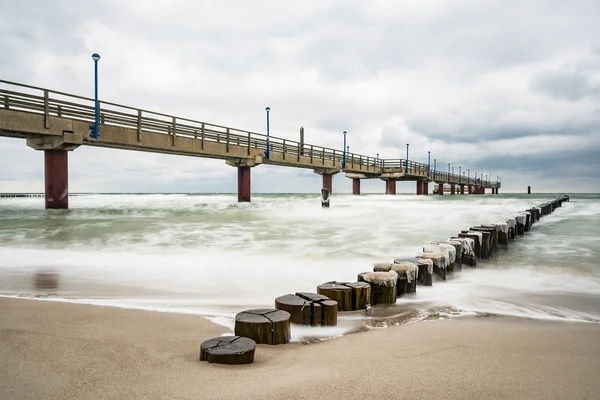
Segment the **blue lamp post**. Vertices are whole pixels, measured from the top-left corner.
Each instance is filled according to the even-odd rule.
[[[467,183],[470,184],[470,169],[468,169],[467,179]]]
[[[432,152],[428,151],[428,155],[427,174],[428,178],[430,175],[430,153]]]
[[[434,158],[434,161],[433,176],[434,181],[436,177],[436,165],[437,159]]]
[[[477,170],[475,173],[475,185],[477,185]]]
[[[451,164],[449,162],[448,165],[448,180],[450,176],[450,168]]]
[[[407,142],[406,147],[406,155],[405,170],[406,175],[408,172],[408,167],[409,151],[409,145]]]
[[[346,167],[346,162],[347,152],[346,154],[347,149],[346,142],[346,138],[347,132],[345,131],[343,131],[344,144],[343,153],[342,169],[345,169]]]
[[[89,136],[97,140],[99,136],[99,112],[98,89],[98,62],[101,58],[99,54],[95,53],[91,55],[94,62],[94,70],[95,92],[95,120],[94,125],[90,126],[90,129],[92,129],[92,133]]]
[[[462,172],[462,166],[459,166],[459,182],[461,182],[462,176],[463,175]]]
[[[269,118],[270,112],[270,107],[267,106],[265,109],[266,113],[266,118],[267,138],[267,150],[266,148],[265,158],[268,159],[270,158],[270,139],[269,141],[270,133],[270,122]]]

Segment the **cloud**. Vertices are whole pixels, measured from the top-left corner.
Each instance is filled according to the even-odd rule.
[[[190,2],[181,0],[144,2],[136,0],[90,2],[69,0],[0,2],[0,78],[88,96],[93,95],[91,53],[100,52],[100,96],[104,100],[258,132],[265,131],[264,107],[270,105],[273,135],[297,140],[299,126],[305,126],[307,142],[342,149],[342,131],[346,130],[352,152],[385,158],[402,158],[409,142],[411,158],[426,163],[428,150],[441,163],[491,172],[502,171],[504,187],[517,189],[541,176],[549,186],[581,190],[600,190],[597,179],[585,186],[545,172],[551,166],[543,160],[562,160],[564,172],[588,174],[584,160],[597,155],[600,114],[600,28],[596,16],[600,14],[600,3],[592,0],[559,1],[441,0],[308,1],[287,3],[265,0],[220,2],[213,0]],[[82,147],[71,154],[71,189],[85,191],[151,190],[156,191],[236,191],[235,170],[221,161]],[[26,187],[43,188],[43,157],[18,140],[0,138],[0,192]],[[261,166],[253,171],[253,191],[318,191],[321,179],[310,171]],[[336,177],[334,190],[350,192],[350,181]],[[362,186],[383,192],[380,180]]]

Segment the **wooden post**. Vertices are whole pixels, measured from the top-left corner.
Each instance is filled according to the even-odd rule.
[[[142,141],[142,110],[138,109],[137,123],[137,127],[138,141]]]
[[[246,310],[237,314],[235,318],[235,335],[246,337],[252,339],[259,344],[268,344],[275,345],[288,343],[290,339],[290,314],[286,311],[274,309],[253,309],[251,310]]]
[[[200,361],[207,361],[211,363],[228,364],[232,365],[239,364],[251,364],[254,360],[256,344],[254,340],[248,338],[237,336],[226,336],[224,337],[219,337],[207,340],[201,344],[200,353]]]
[[[317,293],[321,295],[325,296],[337,302],[338,311],[352,311],[352,292],[350,288],[346,286],[340,284],[336,283],[325,283],[317,286]]]

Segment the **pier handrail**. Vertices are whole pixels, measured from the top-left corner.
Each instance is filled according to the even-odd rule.
[[[230,145],[244,146],[266,151],[268,142],[271,152],[281,152],[287,156],[308,156],[321,162],[310,162],[317,168],[327,160],[342,164],[344,151],[337,149],[305,143],[270,135],[265,134],[148,110],[102,100],[99,100],[99,126],[106,125],[137,129],[139,134],[143,131],[169,135],[176,137],[186,137]],[[19,89],[11,90],[0,87],[0,108],[9,109],[44,115],[47,119],[51,116],[64,117],[93,123],[95,115],[95,99],[50,89],[0,79],[0,84]],[[425,164],[403,159],[385,159],[368,156],[348,151],[346,155],[346,170],[353,170],[356,165],[374,169],[379,167],[379,172],[383,172],[404,169],[410,173],[436,180],[452,182],[460,182],[460,176],[433,170]]]

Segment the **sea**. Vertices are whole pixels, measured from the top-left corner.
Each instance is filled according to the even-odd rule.
[[[192,314],[233,329],[235,313],[252,308],[273,308],[275,298],[288,293],[315,292],[317,285],[330,281],[356,281],[358,273],[372,270],[373,263],[415,256],[428,241],[445,240],[472,226],[501,221],[566,193],[434,196],[368,194],[359,196],[333,193],[330,208],[321,208],[320,194],[252,194],[252,203],[238,203],[235,194],[83,194],[70,196],[70,210],[44,210],[44,198],[0,198],[0,296]],[[600,194],[568,194],[571,200],[535,224],[529,232],[494,253],[490,260],[479,260],[476,269],[466,266],[447,281],[435,281],[432,287],[418,286],[416,297],[399,298],[395,306],[374,307],[370,316],[365,312],[340,313],[338,326],[316,328],[292,326],[292,340],[300,342],[328,339],[352,332],[435,319],[511,317],[579,323],[600,323]]]

